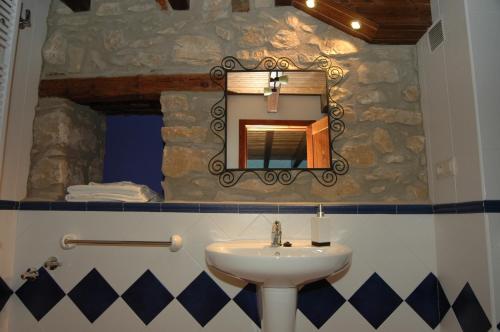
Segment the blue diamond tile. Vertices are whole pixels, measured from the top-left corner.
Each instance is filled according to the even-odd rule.
[[[260,317],[258,308],[257,299],[257,289],[255,284],[247,284],[247,286],[241,290],[233,300],[247,315],[260,329],[261,326]]]
[[[374,273],[349,300],[349,301],[366,320],[376,329],[391,315],[402,302],[402,300],[382,278],[376,273]]]
[[[461,327],[464,332],[486,332],[491,328],[491,324],[488,319],[484,311],[474,293],[468,282],[462,290],[455,301],[452,306]]]
[[[2,310],[5,305],[12,294],[13,292],[4,281],[0,276],[0,311]]]
[[[175,298],[171,294],[153,274],[151,271],[147,270],[122,296],[124,300],[143,322],[146,326]]]
[[[406,300],[410,307],[433,329],[439,324],[444,316],[450,308],[449,302],[444,292],[438,279],[433,273],[430,273],[414,291],[410,295]]]
[[[38,321],[42,319],[66,294],[43,267],[38,270],[39,275],[38,278],[33,281],[26,281],[16,292],[16,294],[22,302]]]
[[[230,300],[226,293],[214,282],[206,272],[202,272],[177,298],[177,299],[184,307],[198,322],[201,326],[205,326]]]
[[[106,311],[115,301],[118,297],[118,295],[114,290],[95,268],[89,273],[67,294],[80,310],[87,318],[92,323]]]
[[[323,279],[319,281],[306,285],[301,289],[298,295],[298,308],[318,329],[322,327],[346,301],[339,292],[332,287],[329,282]]]

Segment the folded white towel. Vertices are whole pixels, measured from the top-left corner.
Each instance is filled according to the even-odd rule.
[[[110,201],[133,202],[140,202],[159,201],[158,195],[148,187],[144,185],[139,185],[132,182],[120,182],[101,184],[92,182],[87,185],[76,185],[68,187],[68,195],[66,195],[66,201],[76,201],[80,202],[85,201]]]

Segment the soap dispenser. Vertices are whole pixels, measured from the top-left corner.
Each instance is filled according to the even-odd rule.
[[[320,203],[316,216],[311,218],[311,242],[312,246],[330,246],[330,221],[327,216],[326,218]]]

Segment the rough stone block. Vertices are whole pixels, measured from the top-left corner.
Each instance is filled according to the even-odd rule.
[[[203,65],[218,63],[222,57],[222,50],[218,42],[213,39],[201,36],[182,36],[177,39],[173,48],[172,58],[174,62],[183,63],[191,65]]]
[[[248,12],[250,9],[249,0],[232,0],[231,5],[232,3],[232,11],[235,12]]]
[[[343,147],[341,151],[341,155],[348,160],[349,164],[353,167],[363,168],[367,168],[376,165],[377,161],[376,155],[374,150],[371,146],[363,144],[351,144]]]
[[[397,83],[400,79],[399,72],[397,66],[393,63],[389,61],[382,61],[380,62],[367,62],[360,65],[357,70],[359,82],[365,84],[388,83]]]

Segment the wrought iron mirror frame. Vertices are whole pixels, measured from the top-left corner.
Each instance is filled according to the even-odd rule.
[[[343,80],[343,72],[341,68],[334,65],[328,57],[320,56],[306,66],[299,66],[290,59],[285,57],[276,58],[270,57],[263,58],[257,65],[249,67],[244,65],[236,58],[232,56],[223,57],[220,65],[213,67],[210,71],[210,77],[213,83],[219,86],[224,92],[223,96],[211,108],[211,121],[210,126],[212,133],[220,139],[223,145],[221,150],[216,153],[209,161],[208,169],[211,174],[219,177],[219,183],[224,187],[231,187],[235,185],[247,174],[253,174],[268,186],[278,183],[285,185],[291,185],[302,173],[310,173],[322,186],[331,187],[335,185],[339,175],[345,175],[349,169],[349,162],[334,149],[334,141],[345,131],[345,125],[342,119],[344,112],[343,107],[332,98],[332,89]],[[227,160],[227,72],[274,71],[284,71],[307,71],[320,70],[326,72],[327,82],[327,93],[329,125],[330,146],[331,168],[302,169],[292,168],[242,169],[238,168],[228,169],[226,164]]]

